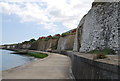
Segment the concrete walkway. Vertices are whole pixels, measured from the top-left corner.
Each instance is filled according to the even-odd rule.
[[[28,64],[23,65],[9,70],[3,72],[3,74],[2,78],[5,79],[71,79],[72,77],[70,73],[70,67],[71,63],[70,62],[70,58],[66,56],[58,54],[53,53],[49,53],[49,56],[46,58],[37,60],[32,62]]]

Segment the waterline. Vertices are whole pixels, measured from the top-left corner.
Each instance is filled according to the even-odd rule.
[[[27,56],[26,56],[15,54],[10,54],[14,51],[4,50],[0,50],[0,60],[1,60],[3,61],[1,63],[2,67],[0,67],[0,70],[4,71],[2,70],[7,70],[13,68],[27,63],[32,61],[33,60],[35,59]],[[3,59],[1,59],[1,58],[2,58]]]

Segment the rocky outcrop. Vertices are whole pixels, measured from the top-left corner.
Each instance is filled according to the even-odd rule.
[[[118,12],[119,8],[120,10],[119,4],[120,6],[120,3],[116,2],[94,2],[92,5],[92,9],[87,13],[81,21],[79,25],[78,25],[76,38],[75,40],[74,47],[74,51],[86,52],[96,49],[103,49],[107,48],[112,49],[117,51],[119,47],[118,44],[118,30],[119,30],[118,26],[119,28],[118,15],[119,17]]]
[[[68,50],[73,50],[74,41],[75,35],[67,35],[69,36],[61,37],[60,38],[58,42],[57,50],[59,51]]]

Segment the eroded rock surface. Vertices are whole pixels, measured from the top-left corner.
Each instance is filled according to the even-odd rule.
[[[60,37],[59,41],[58,42],[57,50],[59,51],[64,50],[73,50],[74,41],[75,35],[69,35],[65,37]]]
[[[120,3],[116,2],[94,2],[92,6],[92,8],[85,17],[85,18],[82,19],[78,27],[77,38],[75,41],[74,48],[75,51],[86,52],[96,49],[102,49],[107,48],[112,49],[117,51],[119,47],[118,44],[118,36],[119,24],[118,19],[119,15],[118,14],[118,10],[120,9],[119,4],[120,6]],[[81,38],[80,39],[80,40],[77,39]]]

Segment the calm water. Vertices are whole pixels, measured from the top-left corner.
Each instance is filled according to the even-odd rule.
[[[27,56],[25,56],[14,54],[9,54],[13,52],[14,51],[4,50],[0,50],[0,70],[5,70],[16,67],[17,66],[19,66],[29,62],[33,60],[35,59]],[[2,61],[2,62],[1,63],[1,61]]]

